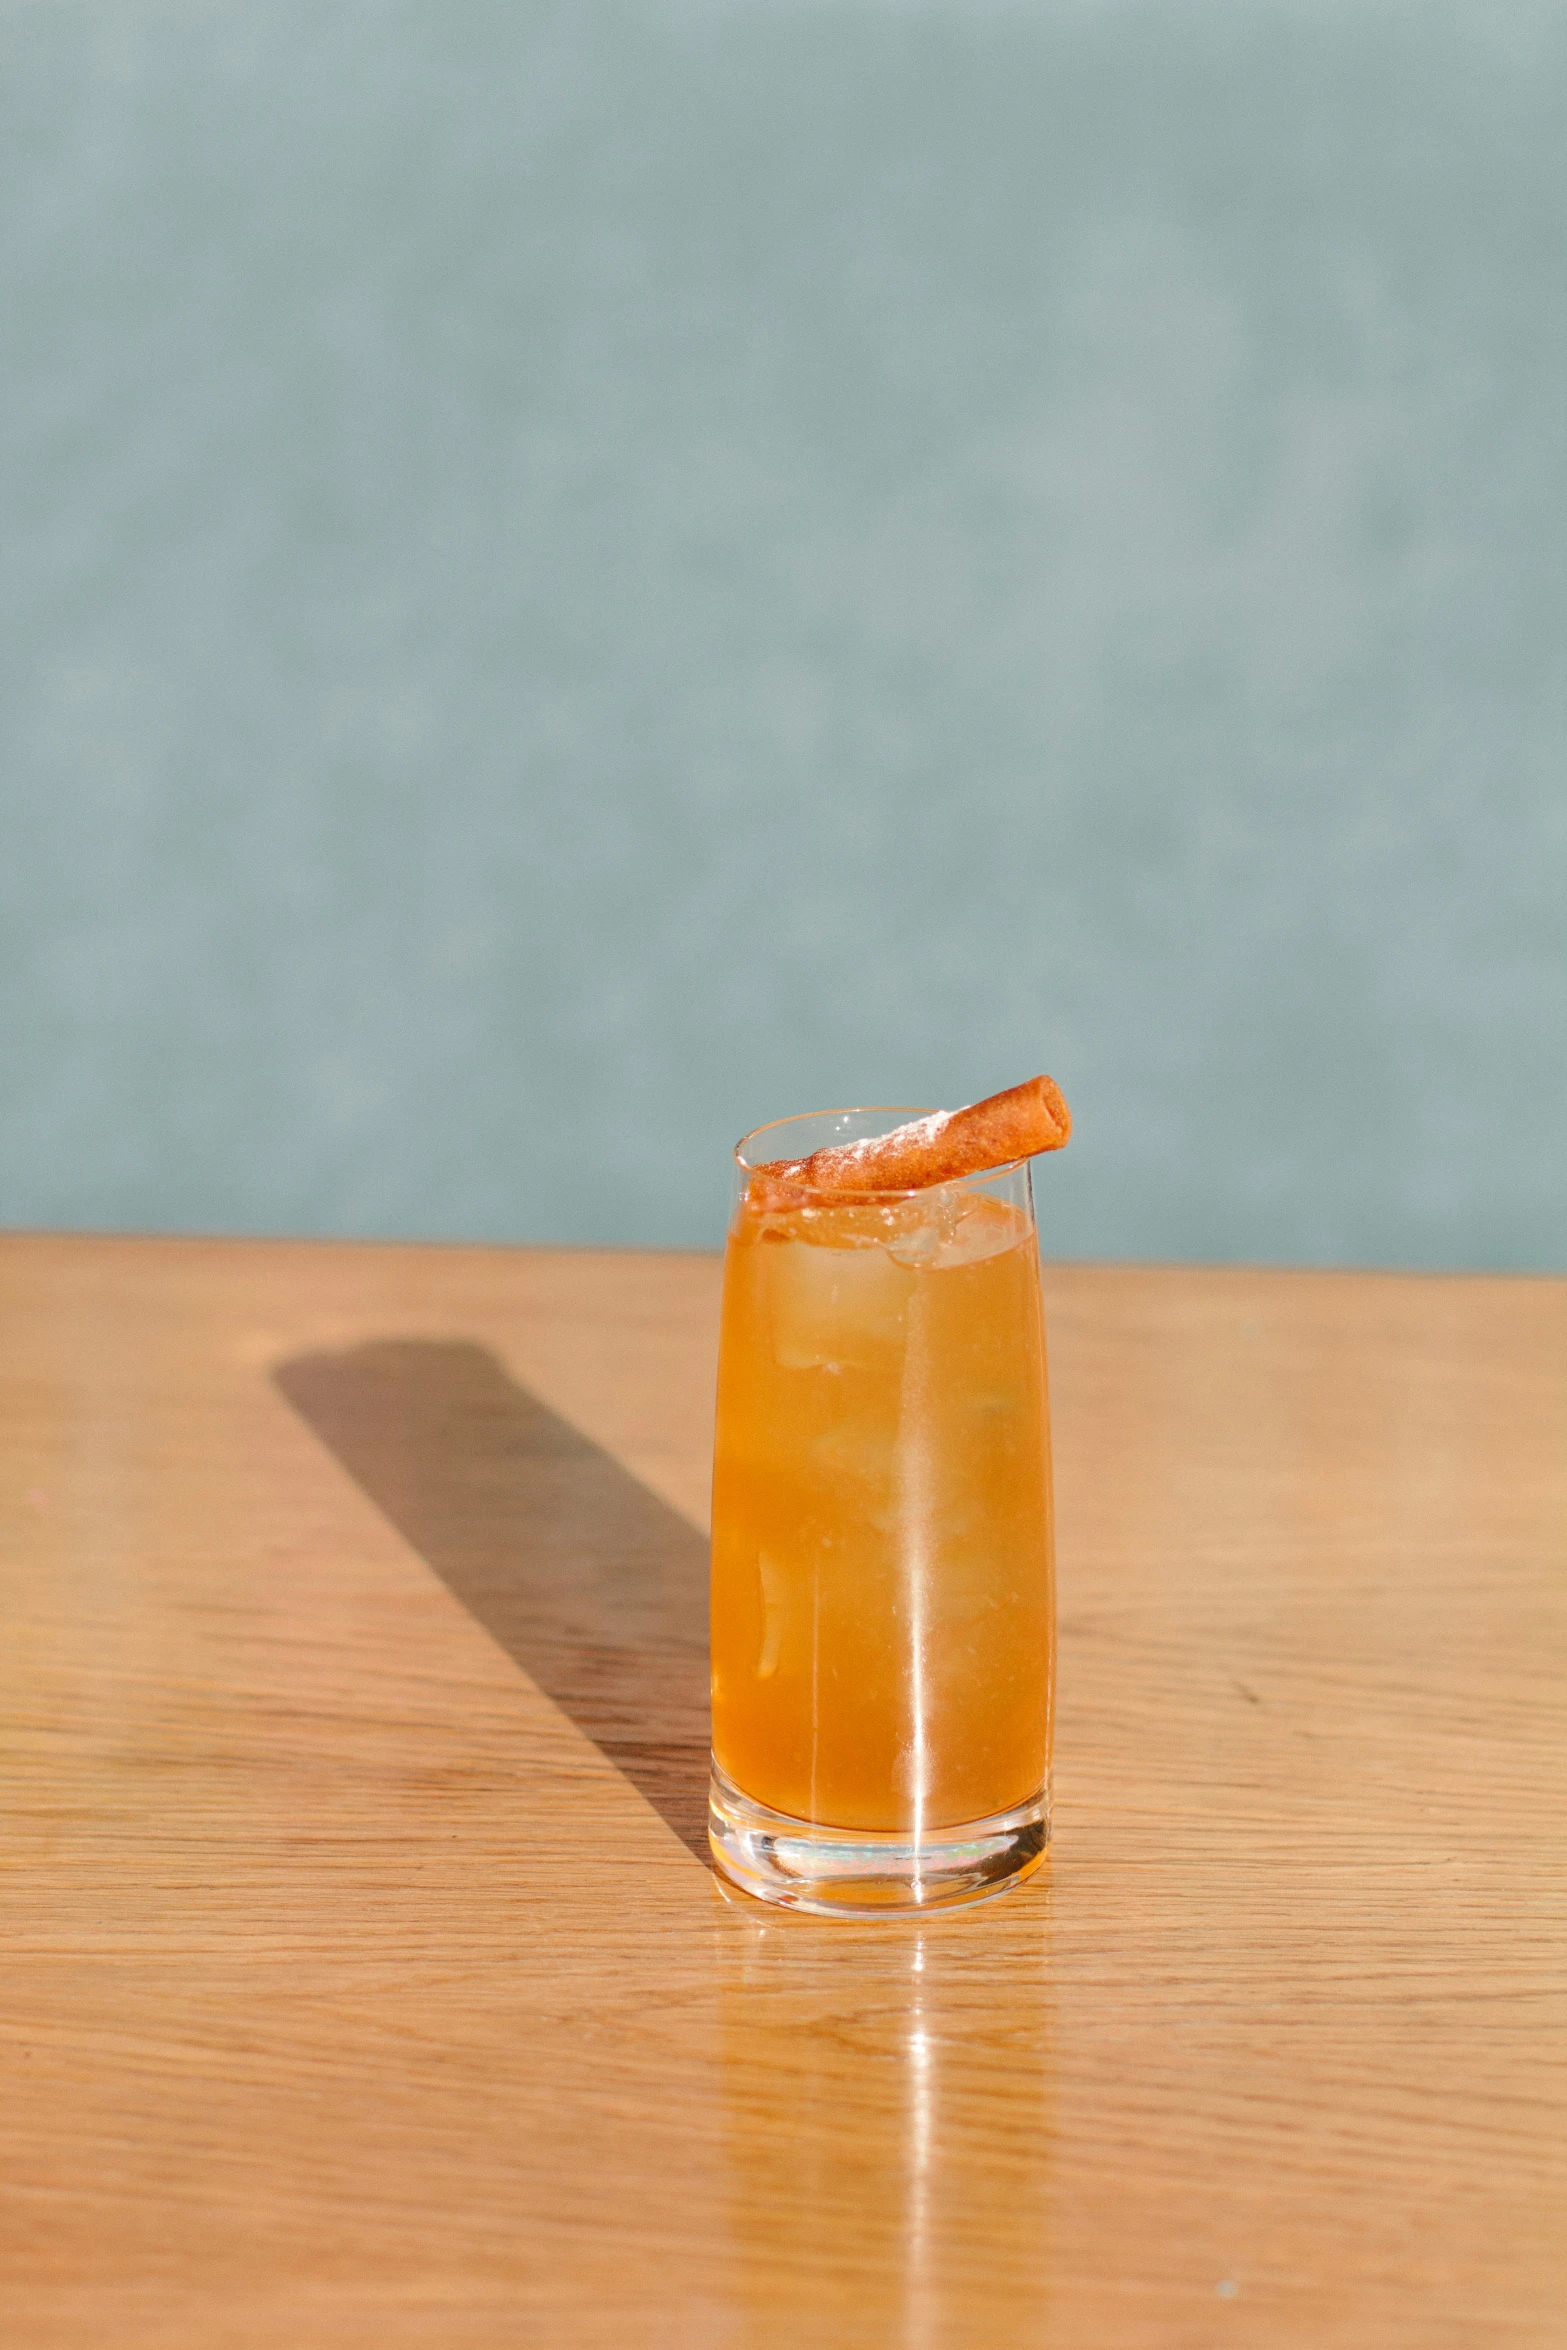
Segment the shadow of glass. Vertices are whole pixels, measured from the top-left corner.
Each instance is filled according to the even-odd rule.
[[[603,1451],[512,1380],[492,1354],[470,1341],[393,1340],[290,1358],[272,1372],[283,1396],[377,1507],[507,1653],[624,1774],[694,1854],[705,1861],[709,1725],[706,1543],[696,1530]]]

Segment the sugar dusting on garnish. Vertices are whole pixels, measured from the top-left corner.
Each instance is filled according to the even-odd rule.
[[[881,1153],[889,1141],[896,1139],[922,1144],[933,1143],[951,1122],[954,1112],[934,1112],[921,1119],[908,1122],[883,1134],[839,1145],[827,1145],[814,1156],[857,1165],[867,1157]],[[800,1161],[793,1164],[804,1165],[809,1161]]]

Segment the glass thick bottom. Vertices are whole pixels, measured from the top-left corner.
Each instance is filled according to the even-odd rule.
[[[729,1881],[762,1901],[823,1915],[858,1918],[927,1913],[992,1898],[1018,1884],[1040,1864],[1049,1838],[1049,1781],[1035,1796],[1003,1813],[929,1832],[920,1838],[822,1826],[776,1812],[741,1793],[713,1761],[708,1838],[717,1867]]]

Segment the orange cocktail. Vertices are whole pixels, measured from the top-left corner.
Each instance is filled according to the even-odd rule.
[[[1043,1849],[1051,1739],[1053,1631],[1052,1544],[1045,1355],[1036,1239],[1026,1164],[898,1196],[794,1198],[741,1189],[726,1255],[714,1480],[712,1630],[715,1850],[730,1874],[777,1899],[791,1894],[750,1880],[781,1849],[808,1881],[793,1896],[812,1906],[889,1906],[906,1883],[910,1901],[971,1897],[1016,1873]],[[988,1874],[949,1877],[948,1850],[975,1845],[1011,1815]],[[817,1880],[822,1851],[837,1900]]]

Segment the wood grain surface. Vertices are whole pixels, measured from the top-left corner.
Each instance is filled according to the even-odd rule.
[[[0,2335],[9,2350],[534,2344],[1142,2350],[1567,2343],[1567,1282],[1169,1270],[1047,1269],[1059,1487],[1061,1678],[1056,1845],[1037,1879],[995,1905],[924,1924],[855,1925],[772,1915],[720,1892],[700,1855],[702,1577],[718,1268],[699,1257],[26,1237],[0,1245],[0,2052]]]

